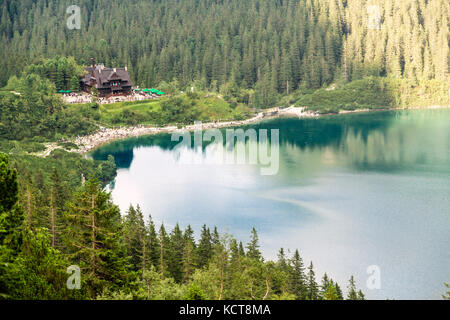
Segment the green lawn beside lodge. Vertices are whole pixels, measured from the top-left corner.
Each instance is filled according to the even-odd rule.
[[[196,120],[207,122],[213,121],[236,120],[244,119],[252,115],[252,113],[247,105],[240,103],[231,103],[225,100],[220,94],[205,92],[196,92],[198,93],[181,94],[162,97],[157,100],[150,100],[110,103],[112,104],[98,104],[94,103],[82,104],[73,104],[68,106],[69,112],[83,116],[94,120],[99,124],[107,127],[130,126],[141,124],[145,125],[162,126],[171,124],[178,125],[191,124]]]

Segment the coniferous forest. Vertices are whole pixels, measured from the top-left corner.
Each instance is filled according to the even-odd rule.
[[[164,225],[156,226],[150,216],[146,216],[138,207],[131,206],[122,218],[119,210],[97,180],[89,179],[72,193],[69,183],[55,167],[49,177],[41,174],[29,175],[18,179],[17,169],[12,168],[7,155],[0,153],[0,294],[3,299],[180,299],[193,300],[216,299],[234,299],[261,300],[265,299],[338,300],[346,299],[363,300],[365,295],[358,289],[352,276],[346,287],[342,287],[325,274],[319,283],[316,278],[313,263],[305,264],[297,250],[292,254],[280,249],[277,262],[265,261],[260,252],[257,230],[253,229],[246,245],[227,234],[219,234],[217,228],[210,229],[204,225],[197,241],[189,224],[183,231],[178,224],[170,231]],[[67,269],[72,265],[79,266],[82,276],[79,290],[70,290],[67,285]]]
[[[78,1],[81,11],[81,30],[71,30],[66,27],[66,10],[72,3],[68,0],[32,0],[16,1],[2,0],[0,17],[1,65],[0,86],[4,85],[11,76],[20,74],[25,66],[43,57],[72,56],[81,64],[88,65],[91,57],[109,66],[128,66],[135,83],[143,87],[175,80],[182,89],[196,81],[204,87],[219,90],[235,86],[255,89],[262,95],[263,103],[271,104],[277,93],[288,94],[299,88],[319,88],[335,82],[344,82],[361,79],[366,76],[406,78],[415,82],[433,79],[448,81],[449,59],[449,27],[450,6],[447,0],[389,0],[385,1],[315,0],[186,0],[151,1],[139,0],[86,0]],[[367,21],[372,13],[379,18],[379,25],[372,26]],[[379,6],[379,12],[371,13],[370,9],[374,5]],[[53,72],[59,72],[56,64]]]
[[[198,300],[208,299],[283,300],[364,300],[365,296],[351,275],[348,283],[338,283],[326,274],[317,276],[313,262],[303,260],[301,248],[279,249],[277,261],[268,261],[262,256],[257,230],[253,227],[245,243],[206,224],[198,235],[190,226],[169,228],[154,223],[149,212],[144,212],[136,205],[121,213],[104,187],[116,177],[117,166],[112,155],[105,161],[88,159],[77,153],[55,150],[45,157],[35,155],[45,150],[49,141],[60,144],[67,150],[78,147],[69,141],[75,137],[95,132],[99,126],[190,124],[196,120],[245,119],[256,110],[278,105],[304,106],[321,113],[336,113],[341,110],[449,104],[450,22],[450,4],[448,0],[107,0],[80,0],[81,28],[72,30],[66,27],[70,0],[0,0],[0,151],[0,299],[175,299]],[[68,106],[55,93],[62,89],[80,90],[79,78],[92,59],[107,66],[127,66],[134,84],[143,87],[159,87],[168,93],[152,110],[109,113],[96,103]],[[82,275],[80,289],[72,290],[67,287],[68,266],[79,266]],[[368,22],[373,4],[380,8],[379,23],[371,26]],[[194,86],[198,91],[178,94]]]

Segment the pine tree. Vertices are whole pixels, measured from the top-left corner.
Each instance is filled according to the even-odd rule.
[[[18,197],[18,193],[17,170],[9,168],[9,158],[6,154],[0,153],[0,246],[4,246],[9,249],[16,251],[20,248],[22,240],[21,231],[24,215],[21,207],[17,205]]]
[[[214,247],[220,244],[219,234],[217,228],[218,227],[214,227],[214,228],[211,238],[211,242],[213,246]]]
[[[328,289],[330,285],[331,283],[332,285],[332,280],[329,279],[326,273],[325,273],[322,279],[322,282],[320,288],[320,294],[322,298],[326,300],[324,297],[325,297],[325,294]],[[333,289],[335,289],[334,287]],[[337,292],[336,293],[337,295]]]
[[[324,301],[325,300],[339,300],[338,294],[335,286],[331,283],[332,282],[328,283],[326,289],[324,290],[322,296]]]
[[[339,283],[335,283],[336,292],[338,299],[338,300],[342,300],[344,299],[342,291],[339,285],[337,284]]]
[[[142,213],[139,209],[135,209],[131,204],[124,219],[123,226],[123,239],[125,248],[128,256],[131,269],[135,271],[143,269],[144,265],[144,250],[147,249],[145,241],[146,236],[145,231],[145,227],[144,222],[142,218]]]
[[[358,300],[358,294],[356,290],[356,287],[353,275],[350,278],[348,288],[347,300]]]
[[[169,272],[167,264],[170,248],[170,239],[167,233],[163,224],[161,224],[159,232],[159,260],[158,269],[160,274],[165,277],[170,275]]]
[[[69,209],[65,216],[68,224],[65,234],[68,248],[71,250],[71,256],[73,260],[78,262],[87,280],[91,297],[94,298],[100,293],[107,282],[113,284],[120,285],[126,281],[125,256],[123,251],[120,246],[119,240],[121,227],[120,224],[120,211],[118,207],[112,203],[110,194],[103,191],[97,181],[89,180],[75,195],[74,200],[69,203]]]
[[[201,233],[201,237],[197,248],[198,263],[197,264],[199,268],[202,268],[208,264],[210,259],[212,255],[212,246],[210,230],[205,226],[207,225],[203,225]]]
[[[168,263],[168,270],[169,272],[176,282],[181,283],[183,278],[183,257],[185,245],[183,234],[178,224],[177,223],[170,235],[169,250],[168,259],[167,257]]]
[[[317,300],[318,298],[318,287],[316,282],[315,275],[313,268],[313,264],[311,261],[309,268],[308,267],[307,284],[307,294],[306,298],[309,300]]]
[[[149,216],[149,220],[146,233],[148,234],[148,244],[147,248],[148,248],[149,263],[155,267],[156,268],[158,268],[160,264],[160,244],[158,235],[156,231],[154,223],[151,216]]]
[[[257,232],[255,228],[253,226],[251,233],[250,242],[248,243],[246,247],[247,251],[247,256],[250,258],[260,260],[262,259],[261,253],[259,250],[259,241]]]
[[[288,269],[288,265],[286,259],[286,258],[283,247],[282,249],[281,247],[280,249],[277,256],[278,258],[277,264],[278,264],[281,270],[287,271]]]
[[[185,246],[183,251],[182,264],[183,271],[182,278],[184,282],[188,282],[189,281],[197,266],[196,261],[197,259],[195,253],[195,249],[194,245],[191,241],[187,241],[186,243],[185,241]]]
[[[365,296],[361,290],[358,290],[358,295],[357,293],[358,297],[358,300],[365,300]]]
[[[304,271],[304,267],[302,258],[301,258],[298,250],[296,250],[293,256],[290,260],[290,269],[288,281],[289,287],[290,292],[296,296],[296,299],[301,300],[305,299],[307,293],[306,290],[306,277]]]
[[[70,81],[70,90],[74,91],[76,92],[80,90],[80,81],[78,77],[76,76],[72,76],[71,80]]]
[[[51,182],[49,205],[49,230],[51,231],[52,247],[54,248],[61,247],[61,234],[63,226],[65,223],[63,219],[63,212],[65,209],[65,201],[67,200],[66,193],[59,174],[55,167],[51,176]]]

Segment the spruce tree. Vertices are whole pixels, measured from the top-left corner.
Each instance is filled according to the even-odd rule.
[[[348,290],[347,299],[348,300],[358,300],[358,293],[357,293],[355,281],[353,275],[352,275],[349,280]]]
[[[136,209],[131,205],[130,206],[123,221],[123,238],[124,244],[130,264],[131,270],[135,271],[143,269],[144,261],[144,249],[146,249],[146,245],[145,240],[146,236],[145,231],[145,227],[144,223],[142,219],[142,213],[138,214]]]
[[[85,184],[75,195],[73,200],[69,204],[69,209],[65,216],[68,223],[65,234],[65,238],[67,245],[70,250],[72,260],[80,265],[84,276],[87,280],[91,297],[95,299],[107,284],[111,285],[120,286],[126,282],[127,276],[125,268],[126,264],[126,260],[125,253],[122,249],[119,242],[121,229],[120,220],[120,211],[118,207],[112,203],[110,193],[104,192],[98,182],[94,180],[89,180]]]
[[[197,252],[198,262],[197,264],[199,268],[202,268],[208,264],[210,259],[212,255],[212,244],[210,230],[204,225],[202,226],[201,237],[197,248]]]
[[[293,256],[289,262],[290,269],[288,281],[289,285],[289,291],[296,296],[296,299],[301,300],[305,299],[307,293],[306,290],[306,277],[304,271],[304,267],[302,258],[301,258],[298,250],[296,250]]]
[[[170,275],[167,264],[168,264],[169,255],[170,249],[170,239],[163,224],[161,224],[159,232],[159,257],[158,270],[160,274],[164,277],[168,276]]]
[[[149,216],[149,220],[148,224],[146,228],[147,229],[146,233],[148,234],[148,244],[147,248],[148,248],[149,263],[155,267],[157,269],[160,263],[160,244],[158,235],[156,231],[154,223],[151,216]]]
[[[257,232],[255,228],[253,227],[251,232],[250,241],[247,245],[246,247],[247,251],[247,257],[254,259],[261,260],[262,258],[261,253],[259,250],[259,240]]]
[[[169,249],[168,262],[168,270],[169,272],[176,282],[181,283],[183,278],[183,257],[185,245],[183,234],[178,224],[177,223],[170,235]]]
[[[18,204],[18,193],[17,170],[9,168],[9,156],[0,152],[0,246],[13,250],[13,252],[17,252],[21,246],[22,240],[21,231],[24,218],[23,210],[21,208]]]
[[[306,299],[311,300],[317,300],[319,296],[318,295],[318,288],[315,277],[315,273],[313,269],[313,263],[311,262],[309,268],[308,266],[307,285],[307,294]]]

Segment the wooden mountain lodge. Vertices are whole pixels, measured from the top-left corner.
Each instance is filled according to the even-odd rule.
[[[86,92],[90,93],[94,85],[97,89],[99,97],[108,97],[112,95],[126,95],[131,94],[133,85],[128,72],[127,67],[121,68],[107,68],[102,64],[97,65],[93,64],[85,69],[88,73],[81,79],[81,89]]]

